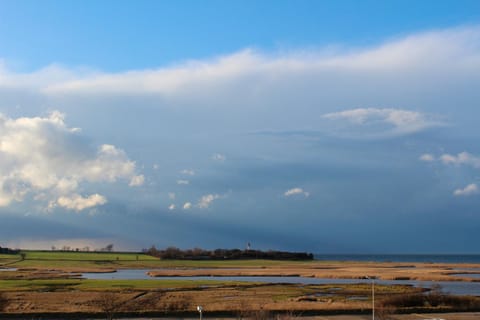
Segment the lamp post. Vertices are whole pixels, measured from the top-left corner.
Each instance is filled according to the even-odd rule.
[[[200,320],[202,320],[202,313],[203,309],[202,306],[197,306],[197,310],[199,313]]]
[[[375,277],[367,276],[366,279],[368,279],[372,280],[372,320],[375,320],[375,293],[374,289],[375,285]]]

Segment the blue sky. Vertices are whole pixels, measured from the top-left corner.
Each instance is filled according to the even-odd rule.
[[[249,241],[256,248],[336,253],[477,253],[480,195],[480,158],[478,118],[480,71],[480,4],[476,1],[139,1],[0,1],[0,215],[0,245],[49,248],[53,245],[98,248],[114,242],[117,248],[135,250],[151,246],[206,247],[242,247]]]
[[[480,16],[480,4],[476,1],[292,1],[87,1],[48,1],[2,1],[0,15],[0,30],[2,58],[12,63],[13,67],[23,70],[33,70],[54,63],[75,66],[93,67],[108,71],[115,71],[142,68],[156,68],[190,59],[206,59],[251,47],[270,52],[313,49],[328,46],[370,46],[391,38],[397,38],[417,31],[477,23]]]

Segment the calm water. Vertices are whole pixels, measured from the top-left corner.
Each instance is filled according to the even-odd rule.
[[[84,273],[82,276],[87,279],[112,279],[135,280],[147,279],[166,280],[171,279],[180,280],[209,280],[232,281],[260,282],[275,283],[312,284],[339,284],[370,283],[370,280],[354,279],[329,279],[302,277],[205,277],[162,277],[152,278],[145,273],[149,270],[130,269],[125,270],[119,270],[113,273]],[[331,254],[315,254],[315,260],[346,261],[363,261],[412,263],[416,262],[433,263],[480,263],[480,255],[414,255],[410,254],[398,255],[386,254],[388,255],[346,254],[341,255]],[[459,295],[471,295],[480,296],[480,282],[442,282],[422,281],[402,280],[390,281],[376,280],[376,283],[384,285],[410,285],[419,287],[430,288],[433,286],[440,285],[443,291],[447,293]],[[477,279],[480,275],[468,275]],[[462,270],[469,270],[468,269],[458,269],[460,275]]]
[[[453,275],[461,277],[466,277],[476,279],[480,279],[480,274],[472,274],[470,273],[466,274],[468,273],[462,274],[463,273],[459,273],[457,274],[453,274]]]
[[[339,254],[315,254],[314,257],[317,260],[342,261],[362,261],[385,262],[402,262],[443,263],[480,263],[480,255],[474,254],[465,255],[447,254],[442,255],[426,254]]]
[[[343,284],[366,283],[371,283],[371,280],[365,279],[331,279],[321,278],[299,277],[266,277],[262,276],[254,277],[244,277],[240,276],[232,277],[219,277],[215,276],[201,277],[151,277],[146,274],[147,270],[131,269],[129,270],[119,270],[113,273],[84,273],[82,277],[88,279],[96,279],[107,280],[111,279],[136,280],[146,279],[165,280],[208,280],[231,281],[259,282],[274,283],[305,284]],[[473,295],[480,296],[480,283],[470,282],[443,282],[423,281],[401,280],[392,281],[376,280],[375,283],[383,285],[410,285],[419,287],[430,288],[435,285],[440,285],[444,292],[457,295]]]

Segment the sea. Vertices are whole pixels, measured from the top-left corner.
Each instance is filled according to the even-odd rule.
[[[314,259],[322,261],[352,261],[375,262],[396,262],[405,263],[409,262],[416,263],[480,263],[480,254],[324,254],[318,253],[314,255]]]

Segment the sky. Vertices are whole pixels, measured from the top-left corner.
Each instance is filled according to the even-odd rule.
[[[0,246],[27,248],[101,248],[112,242],[116,250],[140,250],[154,245],[160,247],[244,248],[250,241],[252,248],[332,253],[478,253],[480,217],[480,127],[480,2],[476,1],[140,1],[0,1]]]

